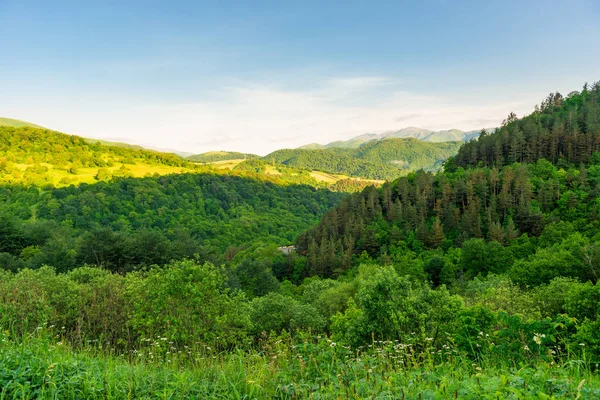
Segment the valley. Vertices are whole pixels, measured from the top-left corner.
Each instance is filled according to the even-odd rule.
[[[384,396],[483,397],[492,391],[499,397],[529,397],[545,391],[550,396],[592,398],[600,395],[595,361],[599,355],[598,267],[600,260],[598,188],[600,181],[600,82],[566,96],[552,92],[533,113],[520,119],[511,114],[498,129],[467,142],[426,143],[413,138],[370,141],[353,148],[279,150],[264,157],[217,152],[195,162],[170,154],[123,146],[111,146],[35,127],[0,127],[0,322],[2,329],[0,380],[5,393],[51,397],[78,387],[88,398],[121,397],[132,389],[137,397],[154,396],[159,389],[176,398],[217,396],[307,398],[318,392],[337,397],[364,397],[376,392]],[[284,253],[277,248],[293,245],[295,250]],[[380,175],[396,167],[395,175]]]

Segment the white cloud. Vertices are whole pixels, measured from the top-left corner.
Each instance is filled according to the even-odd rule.
[[[418,95],[385,86],[386,79],[370,77],[328,81],[305,90],[285,90],[266,85],[251,85],[228,88],[210,101],[147,108],[146,112],[153,117],[153,130],[168,133],[168,137],[177,141],[169,142],[170,147],[183,145],[185,150],[202,151],[222,149],[252,152],[263,154],[282,147],[295,147],[312,142],[324,143],[369,132],[379,132],[406,127],[403,117],[413,125],[434,129],[446,129],[450,128],[473,129],[482,128],[481,121],[494,121],[498,123],[512,110],[522,108],[521,102],[485,105],[454,105],[447,99]]]
[[[448,98],[420,95],[402,90],[400,81],[389,77],[366,76],[306,82],[306,88],[292,89],[257,83],[223,87],[217,92],[202,94],[202,101],[174,104],[144,104],[140,101],[122,99],[111,103],[104,98],[100,108],[90,104],[54,104],[53,109],[45,108],[40,119],[31,121],[60,130],[85,136],[98,138],[119,137],[134,143],[171,148],[192,152],[202,152],[212,150],[231,150],[264,154],[282,147],[295,147],[312,142],[325,143],[366,133],[375,133],[403,128],[408,124],[431,129],[480,129],[484,120],[487,127],[497,124],[511,111],[522,114],[532,109],[534,103],[529,98],[516,102],[486,104],[473,97],[471,104],[464,100],[459,104]]]

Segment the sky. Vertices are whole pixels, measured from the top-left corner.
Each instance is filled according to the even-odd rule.
[[[242,151],[264,155],[276,149],[297,147],[311,142],[324,143],[368,133],[378,133],[414,126],[436,130],[453,128],[468,130],[497,126],[512,110],[522,117],[551,92],[558,91],[564,95],[600,78],[600,2],[596,0],[494,1],[427,0],[417,1],[280,1],[161,1],[145,0],[61,1],[0,0],[0,116],[24,120],[69,134],[197,153],[214,150]]]

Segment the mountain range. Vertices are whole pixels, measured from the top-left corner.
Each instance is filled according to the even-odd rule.
[[[378,134],[372,133],[363,134],[344,141],[335,141],[324,145],[313,143],[299,147],[302,149],[324,149],[337,147],[342,148],[357,148],[364,143],[377,140],[381,140],[395,138],[412,138],[427,142],[449,142],[453,141],[466,142],[474,138],[478,138],[482,130],[464,131],[457,129],[434,131],[422,128],[414,127],[409,127],[394,131],[390,131]],[[495,128],[491,129],[484,129],[489,133],[493,132]]]

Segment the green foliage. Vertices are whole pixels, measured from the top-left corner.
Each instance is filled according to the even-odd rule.
[[[333,318],[333,336],[356,345],[368,342],[372,335],[379,340],[386,339],[405,341],[412,335],[423,343],[428,340],[437,343],[455,317],[462,304],[458,297],[450,295],[444,287],[434,290],[425,285],[413,282],[407,277],[400,277],[393,268],[383,266],[362,281],[357,294],[357,303],[349,307],[345,314],[339,314]]]
[[[311,330],[314,332],[322,331],[325,327],[326,323],[325,319],[312,305],[304,304],[290,297],[275,293],[270,293],[265,296],[254,299],[250,304],[250,315],[251,319],[255,325],[254,328],[255,333],[266,332],[280,332],[284,330],[291,332]]]
[[[482,274],[492,273],[496,274],[506,272],[511,266],[513,262],[512,254],[509,249],[505,248],[499,243],[495,241],[487,242],[482,239],[474,239],[467,240],[463,243],[462,247],[461,268],[468,276],[473,277]]]
[[[572,92],[565,98],[559,93],[551,93],[532,114],[519,120],[512,113],[498,130],[492,134],[481,135],[478,139],[466,143],[459,151],[452,164],[457,167],[474,167],[480,165],[502,167],[516,162],[533,163],[542,158],[561,165],[588,163],[594,160],[594,153],[600,151],[600,81],[590,86],[586,85],[581,92]]]
[[[336,147],[321,150],[295,149],[278,150],[264,157],[263,160],[300,168],[374,179],[387,180],[392,180],[404,174],[408,170],[435,170],[439,168],[444,160],[457,152],[460,144],[455,142],[445,143],[427,143],[412,139],[388,139],[386,140],[367,142],[356,148],[340,148]]]
[[[121,272],[155,264],[163,265],[171,261],[199,255],[202,260],[222,262],[221,254],[229,247],[260,243],[289,244],[300,231],[316,221],[323,212],[339,201],[341,194],[296,185],[282,186],[227,175],[189,174],[156,178],[128,179],[75,187],[42,190],[17,186],[0,187],[0,215],[8,215],[0,220],[0,254],[5,253],[6,268],[18,268],[21,263],[33,269],[47,263],[61,272],[84,264],[94,265]]]
[[[247,304],[240,294],[230,293],[226,285],[226,276],[223,270],[208,264],[201,265],[188,261],[182,261],[163,269],[153,269],[147,272],[127,275],[127,299],[131,313],[128,322],[132,329],[139,337],[160,338],[181,344],[196,341],[207,343],[217,343],[221,346],[233,345],[243,339],[251,324]]]
[[[324,338],[320,340],[292,341],[285,338],[275,338],[265,341],[261,349],[227,354],[209,353],[206,349],[194,347],[182,353],[168,354],[148,345],[125,357],[97,354],[96,348],[89,347],[75,351],[63,345],[55,345],[45,337],[29,339],[24,343],[26,350],[17,342],[3,336],[0,345],[0,395],[6,398],[67,399],[107,399],[142,398],[146,399],[257,398],[305,399],[318,397],[325,398],[448,398],[483,399],[506,398],[596,398],[600,396],[600,384],[597,374],[579,366],[579,361],[559,366],[542,361],[519,367],[494,365],[490,356],[475,364],[453,352],[456,348],[446,349],[439,355],[414,355],[414,346],[385,342],[356,353]]]
[[[0,179],[1,183],[48,185],[67,184],[71,182],[93,182],[93,176],[100,181],[108,180],[113,176],[125,176],[133,174],[124,165],[138,165],[139,176],[143,176],[143,170],[163,173],[173,173],[183,169],[187,171],[200,170],[199,166],[194,165],[173,154],[162,153],[133,146],[129,147],[104,145],[99,142],[32,126],[16,127],[0,125]],[[120,163],[122,168],[110,168]]]

